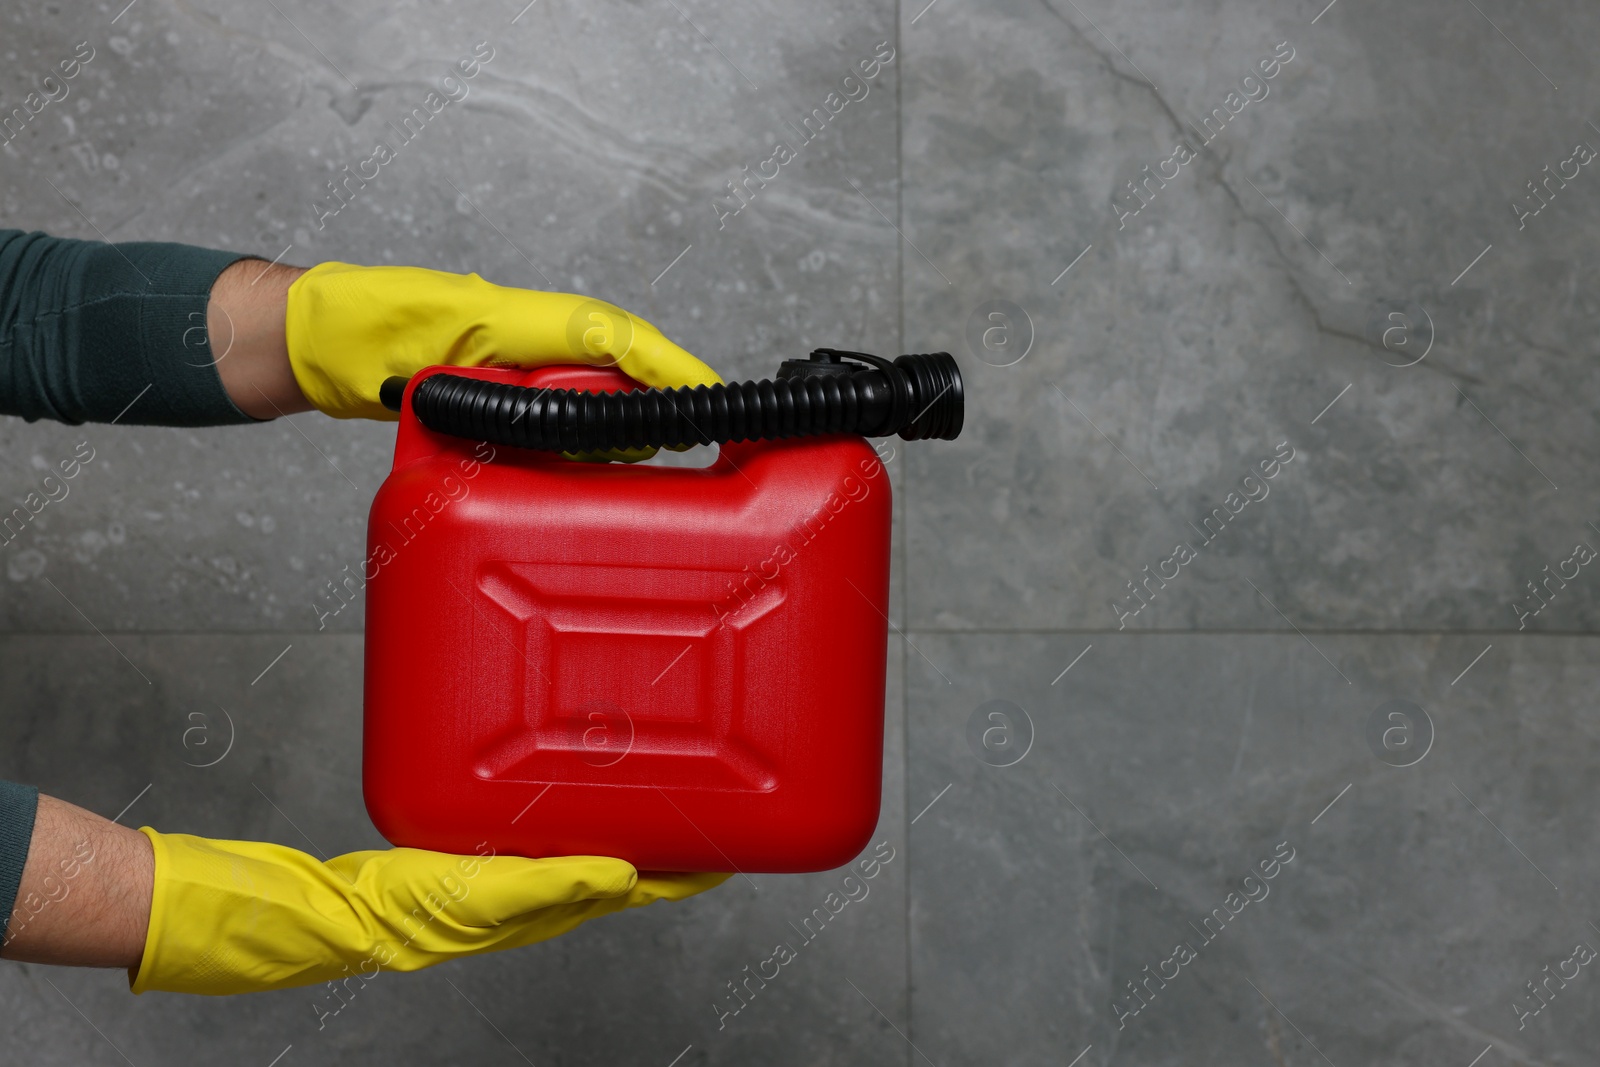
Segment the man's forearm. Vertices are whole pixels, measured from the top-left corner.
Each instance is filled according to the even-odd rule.
[[[210,348],[224,387],[233,403],[245,413],[260,420],[311,409],[292,372],[284,330],[288,288],[306,269],[246,260],[229,265],[217,278],[211,290],[207,313]]]
[[[146,836],[56,798],[40,795],[28,857],[0,956],[12,960],[67,965],[137,968],[142,956],[153,893],[154,853]]]

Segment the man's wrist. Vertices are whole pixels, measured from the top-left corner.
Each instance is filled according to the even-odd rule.
[[[294,376],[288,356],[285,321],[289,287],[306,269],[254,260],[240,260],[224,270],[213,285],[208,303],[207,322],[213,360],[229,397],[240,410],[254,418],[267,419],[312,409]]]

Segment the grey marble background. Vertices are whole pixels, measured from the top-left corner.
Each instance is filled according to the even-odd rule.
[[[154,0],[82,6],[25,1],[0,11],[0,111],[7,112],[82,40],[96,52],[70,90],[0,151],[0,224],[81,237],[189,241],[298,262],[412,263],[604,297],[647,317],[731,378],[760,376],[813,346],[956,353],[967,379],[967,428],[958,442],[901,445],[891,466],[898,496],[884,839],[897,853],[871,897],[723,1030],[711,1005],[729,980],[832,888],[838,873],[737,881],[680,905],[614,917],[542,946],[376,982],[319,1032],[308,990],[215,1000],[128,992],[120,974],[0,965],[15,1063],[548,1064],[1546,1065],[1588,1063],[1600,1042],[1600,978],[1585,970],[1521,1028],[1512,1003],[1580,942],[1600,946],[1594,890],[1600,571],[1586,566],[1517,632],[1526,583],[1599,538],[1599,170],[1588,164],[1520,229],[1512,204],[1581,142],[1600,149],[1595,9],[1575,2],[957,0],[783,5],[677,0],[377,5]],[[303,415],[251,428],[188,430],[0,422],[0,499],[19,499],[85,439],[98,458],[0,559],[0,772],[135,825],[339,851],[381,845],[359,802],[360,611],[315,626],[318,591],[362,552],[366,507],[389,462],[393,428]],[[355,160],[480,40],[495,49],[481,76],[348,206],[319,229],[313,208],[336,169]],[[896,58],[748,208],[719,228],[713,202],[883,40]],[[1136,1016],[1127,990],[1284,841],[1296,858]],[[1285,441],[1295,458],[1208,544],[1194,528]],[[1294,57],[1206,143],[1193,131],[1275,48]],[[183,731],[224,708],[236,739],[227,761],[200,770]],[[1414,705],[1410,755],[1368,741],[1373,713],[1395,699]],[[1128,586],[1183,542],[1196,554],[1137,614]],[[1009,701],[1009,735],[975,746],[990,701]],[[1197,156],[1131,194],[1186,138]]]

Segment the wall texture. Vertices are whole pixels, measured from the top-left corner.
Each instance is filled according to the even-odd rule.
[[[1564,562],[1600,541],[1597,247],[1596,9],[1572,1],[1203,0],[963,0],[729,4],[702,0],[420,4],[135,0],[83,6],[24,1],[0,11],[0,114],[85,41],[94,55],[69,90],[0,147],[0,224],[88,238],[182,240],[306,264],[332,259],[476,271],[499,283],[593,293],[639,313],[732,378],[757,377],[814,346],[956,353],[967,376],[968,426],[959,442],[900,446],[885,801],[877,837],[896,851],[871,894],[721,1029],[714,1003],[843,873],[738,880],[683,904],[615,917],[543,946],[376,981],[319,1028],[314,989],[220,1000],[129,994],[120,974],[0,965],[0,994],[16,1063],[746,1064],[1568,1065],[1600,1048],[1599,977],[1528,988],[1599,938],[1593,815],[1597,794],[1600,572]],[[0,773],[132,824],[337,852],[382,845],[359,799],[361,606],[318,623],[327,583],[363,557],[365,510],[387,467],[393,428],[302,415],[245,429],[177,430],[0,422],[0,500],[19,499],[84,440],[98,457],[0,558]],[[494,52],[482,73],[347,204],[326,188],[482,41]],[[883,41],[894,60],[736,215],[725,184],[753,170]],[[195,746],[232,738],[227,759],[201,769]]]

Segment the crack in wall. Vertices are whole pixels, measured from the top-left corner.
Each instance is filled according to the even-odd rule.
[[[1232,152],[1213,151],[1211,145],[1203,142],[1196,151],[1197,158],[1209,162],[1204,171],[1231,202],[1241,218],[1259,229],[1283,266],[1283,274],[1294,296],[1309,315],[1316,332],[1384,353],[1389,351],[1363,335],[1329,324],[1299,279],[1294,261],[1281,244],[1267,221],[1253,215],[1244,208],[1241,198],[1225,179],[1224,170],[1232,158]],[[1045,10],[1063,23],[1112,76],[1149,92],[1179,135],[1187,142],[1191,130],[1154,85],[1145,78],[1126,73],[1118,68],[1110,55],[1092,43],[1088,35],[1054,7],[1049,0],[1039,0]],[[1477,385],[1484,384],[1479,378],[1436,360],[1432,363],[1417,364],[1425,369],[1462,382]]]

